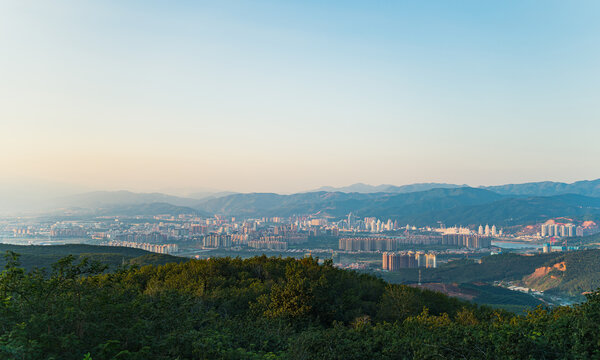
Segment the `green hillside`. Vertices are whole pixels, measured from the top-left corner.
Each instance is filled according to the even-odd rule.
[[[560,294],[567,294],[573,296],[581,295],[583,293],[593,291],[600,288],[600,249],[561,253],[553,259],[544,264],[545,269],[540,268],[538,271],[541,276],[529,276],[523,279],[524,283],[529,286],[542,290]]]
[[[270,258],[264,257],[245,259],[218,258],[125,269],[109,273],[100,264],[67,257],[57,263],[50,274],[23,271],[15,259],[9,260],[0,278],[0,359],[161,359],[438,359],[575,359],[594,358],[600,355],[596,341],[600,336],[600,294],[591,295],[587,303],[570,308],[540,309],[526,316],[481,307],[434,292],[401,285],[391,285],[369,275],[337,269],[329,261],[320,266],[314,258],[294,259]]]
[[[41,268],[49,268],[60,259],[69,255],[73,255],[78,259],[87,257],[93,260],[99,261],[107,265],[111,268],[115,268],[123,264],[128,265],[132,264],[145,265],[160,265],[172,262],[179,262],[187,259],[164,254],[158,254],[139,249],[122,247],[97,246],[93,245],[76,244],[47,246],[35,245],[22,245],[0,244],[0,253],[5,253],[11,251],[21,255],[20,259],[21,265],[25,269],[30,270],[36,267]],[[0,256],[0,268],[6,264],[6,259]]]
[[[499,280],[519,280],[524,276],[532,273],[539,267],[558,257],[560,253],[540,254],[533,256],[527,256],[511,253],[483,257],[481,263],[469,259],[453,261],[442,265],[434,269],[421,269],[422,282],[459,283],[486,282],[491,282]],[[419,269],[403,269],[403,271],[384,273],[383,278],[393,283],[414,282],[418,281]]]
[[[459,285],[462,290],[471,290],[475,292],[475,296],[472,301],[478,304],[490,306],[496,308],[501,308],[521,313],[525,312],[527,310],[531,310],[538,306],[543,304],[541,301],[527,294],[506,289],[501,287],[480,283],[467,283]]]
[[[577,246],[596,247],[600,245],[600,233],[596,233],[596,234],[585,236],[570,238],[569,237],[568,242],[569,246]]]
[[[478,282],[513,281],[535,289],[557,294],[572,296],[580,296],[585,292],[589,292],[600,288],[600,249],[585,250],[568,252],[558,252],[528,256],[510,253],[484,257],[480,263],[469,260],[459,260],[444,264],[435,269],[421,269],[422,282],[441,283],[455,283],[464,284]],[[384,280],[394,283],[413,283],[418,281],[418,269],[405,269],[399,272],[390,272],[381,274]],[[565,270],[549,269],[556,265],[564,262]],[[532,276],[537,270],[544,276]],[[548,268],[548,272],[544,274],[543,268]]]
[[[514,312],[523,314],[534,309],[538,306],[544,304],[544,302],[529,294],[521,292],[510,290],[506,288],[489,284],[477,282],[478,283],[465,283],[461,284],[455,283],[433,283],[411,284],[411,286],[440,292],[450,296],[465,300],[470,301],[479,305],[509,310]]]

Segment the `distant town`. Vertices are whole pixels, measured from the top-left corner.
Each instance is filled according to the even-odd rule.
[[[501,252],[506,248],[520,249],[525,252],[543,252],[577,250],[576,246],[568,246],[569,238],[594,234],[600,231],[598,225],[592,221],[576,222],[565,219],[550,220],[539,224],[516,227],[506,230],[494,224],[481,224],[474,226],[447,226],[443,225],[418,227],[392,220],[358,216],[351,213],[341,219],[312,216],[284,217],[239,218],[222,216],[200,217],[196,215],[116,216],[103,216],[85,220],[41,218],[5,218],[0,221],[0,240],[5,243],[24,244],[55,244],[80,243],[137,248],[157,253],[197,258],[216,256],[253,256],[261,254],[301,257],[310,254],[322,259],[331,258],[338,267],[384,271],[398,271],[404,268],[435,268],[439,262],[446,262],[467,257],[475,258]]]

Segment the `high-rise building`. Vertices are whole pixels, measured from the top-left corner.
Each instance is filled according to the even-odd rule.
[[[399,271],[400,269],[413,268],[418,268],[418,262],[417,258],[414,253],[410,252],[406,253],[400,253],[384,252],[382,255],[382,269],[390,271]]]
[[[478,231],[478,235],[484,235],[484,230],[482,225],[479,225]]]
[[[493,225],[491,229],[491,235],[493,236],[497,236],[497,229],[495,225]]]
[[[490,228],[488,224],[487,223],[485,227],[485,232],[483,233],[487,236],[490,236]]]
[[[385,270],[389,270],[389,256],[387,252],[384,252],[382,255],[382,269]]]
[[[568,224],[567,227],[568,237],[574,237],[575,235],[575,225],[571,224]]]
[[[355,217],[352,212],[348,214],[348,218],[347,220],[349,228],[352,228],[354,226],[356,218]]]
[[[426,267],[426,254],[423,252],[417,252],[415,255],[415,256],[417,260],[417,266],[420,267]]]
[[[436,255],[434,254],[426,254],[426,267],[429,268],[436,268],[437,266]]]
[[[540,233],[541,237],[547,237],[548,235],[548,226],[544,224],[542,224],[541,227]]]
[[[561,225],[560,228],[560,236],[563,237],[567,237],[568,234],[567,231],[566,227],[563,225]]]

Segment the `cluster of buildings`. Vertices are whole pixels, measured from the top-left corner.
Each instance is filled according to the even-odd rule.
[[[566,224],[559,224],[553,223],[555,224],[542,224],[540,227],[540,237],[573,237],[577,235],[577,228],[574,224],[570,223]],[[582,234],[578,236],[583,236],[583,228],[581,227],[580,233]]]
[[[87,232],[82,226],[60,227],[55,225],[50,228],[50,236],[54,238],[60,237],[61,238],[81,238],[87,236]]]
[[[155,231],[151,231],[147,232],[126,232],[115,234],[110,238],[113,240],[125,242],[150,243],[163,243],[168,241],[170,237],[166,234]]]
[[[394,251],[398,250],[404,245],[443,245],[454,248],[460,248],[479,249],[491,247],[491,238],[476,235],[466,234],[443,234],[441,235],[419,235],[397,236],[389,236],[385,237],[381,236],[365,237],[343,237],[338,240],[338,249],[345,251]]]
[[[210,235],[206,235],[202,237],[202,248],[230,248],[233,243],[232,236],[227,234],[212,234]]]
[[[396,252],[407,248],[420,249],[427,248],[444,249],[450,252],[482,252],[491,246],[492,238],[515,238],[514,231],[507,235],[496,225],[490,224],[467,227],[458,226],[446,227],[442,224],[435,227],[417,227],[409,225],[400,226],[398,221],[373,217],[360,218],[351,213],[340,219],[334,219],[324,216],[265,217],[245,219],[221,216],[201,217],[194,215],[122,216],[104,216],[89,220],[65,220],[40,222],[16,220],[0,224],[0,237],[15,237],[24,242],[34,238],[38,241],[50,240],[54,243],[63,238],[72,242],[81,239],[88,243],[139,244],[131,247],[147,248],[175,244],[187,253],[202,249],[265,249],[279,251],[300,251],[298,244],[321,241],[320,237],[325,237],[327,242],[337,242],[339,250],[345,252]],[[558,219],[556,221],[571,221],[567,223],[546,222],[539,227],[532,225],[526,234],[534,240],[541,238],[583,236],[600,231],[594,222],[578,222]],[[150,251],[163,252],[161,247]],[[169,252],[176,251],[170,246]]]
[[[398,271],[401,269],[426,267],[424,268],[437,268],[437,262],[436,255],[432,253],[416,252],[403,252],[399,253],[389,252],[384,252],[382,255],[382,269],[389,271]]]
[[[288,242],[281,241],[259,240],[257,241],[249,241],[248,243],[248,247],[251,248],[258,249],[281,250],[287,250],[288,246]]]
[[[266,235],[260,237],[260,241],[266,241],[285,242],[289,244],[300,244],[308,242],[308,234],[292,233],[285,235]]]
[[[401,226],[397,220],[388,219],[383,221],[375,217],[366,217],[362,219],[359,218],[352,213],[349,213],[346,218],[327,225],[341,232],[363,232],[378,233],[386,231],[395,231],[407,229],[412,229],[416,230],[416,228],[408,226]]]
[[[559,245],[555,245],[548,243],[547,243],[543,245],[542,250],[543,253],[559,252],[568,251],[573,251],[580,250],[580,247],[574,246]]]
[[[133,242],[123,241],[109,241],[104,245],[110,246],[114,246],[134,248],[141,249],[151,252],[163,254],[170,254],[175,253],[179,251],[177,244],[154,244]]]
[[[600,229],[599,225],[593,221],[584,221],[577,225],[572,222],[559,222],[562,220],[569,220],[564,218],[560,218],[556,220],[549,220],[540,225],[540,230],[537,235],[542,238],[559,238],[580,237],[592,235],[599,233]]]
[[[348,237],[346,238],[340,238],[338,241],[338,249],[346,251],[393,251],[397,250],[399,246],[399,242],[397,238],[387,237]]]
[[[449,227],[439,226],[441,227],[433,230],[442,234],[443,235],[476,235],[480,237],[499,237],[503,236],[503,230],[497,228],[495,224],[491,226],[487,224],[485,226],[481,225],[478,226],[477,231],[472,230],[468,227],[459,226]]]
[[[487,223],[484,228],[483,225],[479,225],[477,234],[480,236],[484,236],[488,237],[490,236],[494,237],[503,235],[503,231],[502,229],[498,230],[495,224],[490,227]]]
[[[285,235],[275,235],[271,233],[266,233],[268,234],[257,236],[251,236],[247,234],[210,234],[201,236],[202,247],[206,249],[225,248],[239,247],[246,246],[250,248],[280,250],[286,250],[289,244],[298,244],[308,242],[308,234],[289,233]]]
[[[487,248],[491,246],[491,239],[488,237],[478,235],[466,234],[443,234],[441,238],[441,245],[445,245],[453,247],[460,247],[465,248],[476,249]]]

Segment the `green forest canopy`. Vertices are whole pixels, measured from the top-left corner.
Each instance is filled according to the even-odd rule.
[[[337,269],[328,261],[321,265],[313,258],[302,259],[257,257],[248,259],[219,258],[139,267],[131,266],[108,272],[102,263],[70,256],[62,259],[49,270],[26,271],[19,267],[18,256],[10,254],[6,267],[0,276],[0,359],[82,359],[86,356],[93,359],[424,359],[432,358],[510,359],[565,359],[599,357],[600,294],[594,293],[583,305],[537,310],[524,316],[478,306],[437,293],[399,285],[390,285],[370,275]]]

